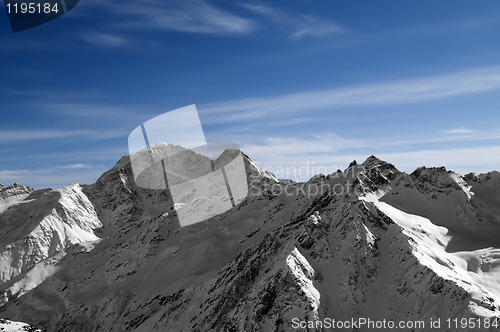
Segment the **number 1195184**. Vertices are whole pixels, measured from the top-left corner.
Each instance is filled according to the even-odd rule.
[[[24,14],[28,13],[29,14],[41,14],[58,13],[59,10],[56,2],[52,7],[50,3],[17,3],[17,2],[11,5],[9,2],[6,6],[8,14],[17,14],[19,13]]]
[[[493,317],[491,318],[462,318],[460,319],[456,318],[452,319],[450,318],[446,319],[447,328],[455,330],[461,329],[488,328],[486,329],[493,328],[498,329],[500,324],[499,323],[499,317]]]

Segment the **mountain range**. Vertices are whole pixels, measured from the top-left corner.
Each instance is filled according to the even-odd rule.
[[[402,331],[457,331],[466,324],[466,331],[497,331],[500,311],[500,172],[460,175],[443,167],[435,168],[420,167],[410,174],[398,170],[394,165],[370,155],[363,163],[352,162],[346,169],[326,175],[316,175],[306,182],[279,179],[259,167],[242,152],[249,194],[232,208],[201,222],[181,227],[178,214],[190,206],[176,204],[169,189],[144,189],[136,184],[130,156],[123,157],[92,185],[73,184],[57,190],[34,190],[16,183],[7,187],[0,185],[0,331],[174,331],[381,331],[376,323],[406,323]],[[205,157],[191,152],[189,165],[203,165]],[[183,148],[161,143],[150,148],[157,152]],[[213,162],[218,168],[227,163],[229,151]]]

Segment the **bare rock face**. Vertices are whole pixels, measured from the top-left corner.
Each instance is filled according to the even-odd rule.
[[[410,175],[400,172],[392,165],[371,156],[362,164],[353,163],[343,172],[316,176],[304,183],[280,180],[257,167],[248,157],[244,156],[250,194],[235,207],[206,221],[180,228],[175,205],[168,189],[143,189],[136,185],[129,157],[124,157],[93,185],[82,186],[75,184],[56,191],[35,192],[18,204],[10,206],[0,217],[3,246],[0,289],[5,293],[0,316],[33,324],[51,331],[326,331],[324,320],[425,321],[448,319],[500,317],[500,279],[498,273],[500,246],[489,233],[499,231],[500,183],[498,173],[462,176],[444,169],[419,169]],[[215,165],[227,163],[233,152],[225,151]],[[362,326],[337,330],[374,331],[369,326]],[[497,328],[473,327],[467,331],[493,331]],[[416,331],[432,331],[429,325]]]

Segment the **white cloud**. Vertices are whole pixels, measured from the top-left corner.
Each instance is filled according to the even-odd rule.
[[[94,31],[90,31],[81,34],[80,37],[84,40],[90,43],[102,46],[109,47],[118,47],[127,44],[127,40],[117,35],[107,33],[103,33]]]
[[[91,165],[78,163],[79,164],[71,164],[59,166],[60,168],[67,169],[76,169],[87,168],[91,167]]]
[[[280,117],[286,114],[288,118],[295,113],[305,112],[309,115],[314,111],[327,109],[332,110],[337,107],[344,106],[358,106],[367,105],[372,106],[416,103],[429,100],[451,97],[470,93],[500,89],[500,67],[493,67],[484,69],[456,73],[452,74],[414,79],[395,82],[311,91],[260,98],[253,98],[203,105],[199,107],[200,113],[208,115],[206,121],[216,123],[241,122],[265,117],[270,118]]]
[[[120,117],[125,117],[129,118],[133,116],[137,116],[137,112],[135,112],[130,108],[112,106],[97,104],[82,102],[45,102],[37,101],[34,106],[48,112],[63,115],[85,117],[101,117],[105,116]]]
[[[460,130],[456,131],[452,130],[450,131],[443,131],[443,133],[450,134],[452,135],[425,136],[424,134],[424,138],[415,139],[399,140],[395,139],[382,141],[372,146],[375,147],[385,147],[408,146],[420,145],[424,144],[435,143],[451,143],[460,144],[460,141],[475,142],[496,140],[500,139],[500,131],[485,131],[481,132],[475,131],[467,131],[465,132]]]
[[[0,130],[0,144],[9,144],[21,141],[28,141],[49,139],[78,138],[100,139],[104,139],[118,137],[124,137],[128,135],[129,131],[127,130],[105,130],[101,131],[89,130]]]
[[[321,121],[321,119],[317,118],[300,117],[298,118],[294,118],[282,120],[278,122],[260,123],[251,122],[247,124],[238,126],[233,126],[219,129],[217,134],[223,134],[239,132],[255,132],[256,130],[268,127],[278,128],[283,127],[297,125],[303,125],[310,122]]]
[[[17,168],[16,165],[25,165],[38,164],[42,159],[46,165],[50,163],[50,167],[56,169],[61,165],[76,164],[87,164],[93,167],[99,167],[102,165],[114,166],[121,157],[128,155],[127,145],[123,143],[115,146],[95,144],[89,144],[85,147],[81,149],[59,150],[48,150],[37,149],[32,153],[14,153],[16,154],[4,153],[1,157],[2,162],[0,165],[0,169]],[[18,150],[23,150],[23,148]]]
[[[376,157],[395,165],[399,170],[410,173],[420,166],[433,167],[444,166],[448,169],[465,175],[470,172],[483,173],[495,170],[500,171],[500,146],[483,147],[460,149],[421,150],[409,152],[385,153],[374,153]],[[253,158],[261,167],[274,173],[281,178],[290,178],[294,180],[305,181],[318,173],[329,174],[338,169],[344,170],[354,159],[360,164],[373,153],[338,153],[325,153],[314,155],[302,155],[286,156],[277,154],[270,157],[267,153]]]
[[[162,29],[190,33],[220,34],[229,33],[243,34],[248,33],[256,29],[256,25],[254,21],[240,17],[218,8],[202,0],[196,0],[148,1],[143,1],[139,3],[136,1],[119,1],[91,1],[95,5],[101,7],[105,6],[107,10],[112,10],[112,14],[119,18],[119,23],[112,25],[123,28],[135,28],[140,27]]]
[[[332,21],[309,15],[292,15],[286,14],[268,6],[251,4],[245,4],[241,3],[240,5],[253,12],[266,17],[272,21],[287,29],[292,37],[299,39],[308,36],[317,37],[335,34],[345,33],[348,31],[339,25],[332,22]]]
[[[298,39],[302,38],[306,36],[318,37],[333,34],[346,33],[346,30],[340,26],[329,21],[316,18],[311,16],[307,16],[298,24],[297,30],[291,35]]]
[[[447,130],[445,130],[444,133],[451,134],[473,134],[477,132],[474,130],[469,129],[462,127],[453,129]]]
[[[463,174],[471,172],[485,172],[499,169],[500,161],[500,147],[497,142],[491,142],[490,145],[470,148],[462,148],[452,147],[439,149],[427,148],[417,145],[420,141],[413,141],[414,146],[411,151],[401,151],[401,149],[395,149],[388,152],[384,146],[388,146],[381,139],[359,140],[344,138],[331,134],[302,139],[281,137],[268,138],[259,144],[243,144],[240,149],[262,167],[274,173],[281,178],[291,178],[295,180],[305,181],[317,173],[329,174],[339,169],[345,169],[351,161],[356,160],[361,164],[369,155],[374,154],[381,159],[393,164],[399,169],[409,173],[421,166],[434,167],[444,166],[450,169]],[[433,142],[441,139],[436,137]],[[428,143],[427,139],[422,141],[424,143]]]
[[[356,151],[356,149],[365,147],[365,143],[359,140],[348,139],[332,134],[328,134],[304,139],[281,137],[268,138],[259,144],[243,144],[240,149],[260,166],[266,170],[270,171],[280,178],[289,178],[296,180],[304,181],[318,173],[332,173],[339,169],[343,169],[356,157],[344,155],[341,151]],[[360,153],[357,157],[362,156]]]
[[[499,171],[500,159],[500,146],[496,145],[484,146],[469,148],[437,149],[430,149],[407,152],[390,153],[377,155],[380,159],[383,159],[392,163],[401,170],[410,172],[420,166],[435,167],[445,166],[447,169],[455,171],[459,173],[464,174],[471,172],[482,173],[495,170]]]
[[[0,130],[0,141],[3,143],[31,140],[50,139],[61,138],[65,138],[73,136],[83,135],[87,135],[91,132],[83,130],[66,131],[52,130]]]
[[[5,185],[9,185],[16,182],[37,189],[50,188],[57,189],[75,182],[82,184],[93,184],[106,169],[102,167],[90,170],[70,169],[63,171],[59,168],[47,169],[24,169],[0,170],[0,182]]]
[[[258,14],[265,15],[273,15],[276,13],[275,12],[271,7],[263,5],[250,4],[244,3],[240,3],[240,5]]]
[[[242,150],[250,156],[263,157],[271,159],[274,157],[283,156],[295,156],[299,161],[301,157],[314,155],[322,153],[331,153],[342,149],[359,148],[364,146],[363,142],[356,140],[343,138],[334,134],[327,134],[320,136],[314,136],[310,139],[302,139],[282,137],[273,137],[265,139],[262,144],[251,144],[243,146]]]

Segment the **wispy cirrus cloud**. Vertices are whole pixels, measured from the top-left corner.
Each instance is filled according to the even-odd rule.
[[[265,139],[259,143],[248,144],[241,147],[244,152],[249,155],[257,162],[259,166],[274,173],[281,178],[290,178],[296,180],[305,181],[317,173],[329,174],[339,169],[344,169],[353,160],[360,162],[364,161],[369,155],[374,154],[381,159],[392,163],[402,171],[411,172],[421,166],[436,167],[445,166],[450,169],[463,174],[471,172],[486,172],[499,169],[500,161],[500,145],[492,140],[487,146],[482,144],[475,147],[462,148],[455,146],[439,149],[427,144],[419,145],[414,142],[414,146],[408,151],[393,150],[388,152],[384,147],[384,139],[359,140],[342,137],[331,133],[324,135],[316,135],[312,137],[301,138],[289,137],[274,137]],[[424,139],[421,143],[428,143]]]
[[[182,1],[178,3],[177,8],[173,8],[161,11],[151,17],[149,12],[147,17],[152,18],[151,23],[153,27],[162,28],[181,32],[202,33],[248,33],[255,29],[255,25],[251,20],[243,18],[217,8],[203,1]]]
[[[53,101],[46,102],[42,101],[36,103],[35,107],[51,113],[70,116],[85,117],[121,116],[133,116],[134,112],[127,108],[96,103],[74,101],[66,102],[51,102]]]
[[[88,31],[80,34],[80,38],[89,43],[101,46],[108,47],[117,47],[125,45],[129,42],[124,38],[115,34],[105,33],[94,31]]]
[[[347,33],[347,30],[339,25],[327,20],[321,19],[311,16],[304,16],[302,21],[297,24],[296,31],[291,35],[295,38],[299,39],[308,36],[317,37],[335,34]]]
[[[2,154],[0,158],[3,162],[0,167],[5,169],[12,168],[20,168],[18,167],[8,167],[7,165],[13,165],[13,162],[21,162],[21,165],[27,165],[34,161],[45,160],[55,168],[62,165],[79,164],[98,166],[104,164],[113,165],[122,157],[128,155],[128,149],[126,144],[112,145],[94,144],[82,149],[43,151],[36,151],[32,153],[22,153],[27,150],[24,146],[16,145],[21,147],[17,148],[15,153],[7,153],[9,150],[1,150]]]
[[[500,137],[500,131],[489,131],[477,135],[459,136],[440,135],[439,133],[429,134],[419,139],[399,141],[393,137],[372,137],[369,139],[360,139],[356,138],[342,137],[333,133],[326,133],[318,134],[306,137],[269,137],[258,143],[247,144],[242,146],[242,150],[252,156],[265,156],[270,159],[277,158],[280,156],[295,156],[297,160],[305,160],[313,156],[324,154],[334,154],[344,151],[354,151],[367,149],[371,151],[380,151],[385,154],[389,151],[400,151],[400,147],[405,146],[412,151],[427,149],[437,143],[447,143],[451,142],[460,144],[460,141],[475,142],[479,146],[498,144]]]
[[[4,73],[8,73],[16,75],[23,76],[30,79],[41,80],[46,79],[52,76],[53,75],[49,72],[45,70],[35,69],[29,69],[20,67],[8,66],[0,66],[0,70]]]
[[[300,117],[298,118],[294,118],[282,120],[278,122],[261,123],[253,122],[246,124],[235,126],[229,126],[225,128],[218,130],[218,134],[239,133],[249,132],[254,133],[256,130],[264,128],[275,128],[290,127],[296,125],[302,125],[322,120],[320,118],[304,117]]]
[[[15,182],[32,187],[36,189],[49,188],[57,189],[75,182],[83,184],[90,184],[95,182],[106,169],[105,167],[100,166],[98,167],[79,169],[69,169],[63,170],[57,167],[38,169],[30,169],[26,168],[20,169],[0,170],[0,182],[5,185],[9,185]]]
[[[89,168],[92,166],[88,164],[83,164],[79,163],[77,164],[70,164],[59,166],[60,168],[65,169],[76,169]]]
[[[307,36],[314,37],[318,37],[336,34],[342,34],[347,32],[347,29],[332,21],[311,15],[297,15],[287,14],[274,8],[260,4],[256,4],[240,3],[241,6],[255,13],[266,17],[281,26],[286,28],[291,36],[296,39],[300,39]]]
[[[466,94],[500,89],[500,66],[482,69],[437,76],[413,79],[394,82],[355,86],[303,92],[260,98],[253,98],[203,105],[199,107],[200,113],[207,115],[207,122],[241,122],[263,118],[282,117],[285,113],[289,117],[306,111],[309,116],[314,111],[336,108],[342,106],[359,106],[368,105],[372,106],[406,104],[451,97]]]
[[[320,153],[330,153],[341,149],[358,148],[362,147],[364,143],[358,140],[345,138],[339,136],[332,133],[322,135],[316,135],[308,139],[300,139],[288,137],[271,137],[264,139],[262,144],[252,144],[246,145],[242,148],[244,152],[254,156],[265,154],[271,158],[279,155],[283,156],[288,155],[312,155]]]
[[[155,105],[140,105],[135,107],[129,104],[125,105],[117,105],[117,103],[110,104],[109,102],[103,102],[103,96],[98,93],[89,92],[89,90],[68,90],[64,89],[40,90],[25,90],[0,87],[0,95],[5,94],[13,96],[20,96],[23,104],[27,107],[49,113],[74,117],[91,118],[115,117],[115,120],[125,117],[132,121],[146,117],[148,116],[139,114],[138,110],[144,113],[143,108],[152,109],[151,114],[156,114],[159,112],[155,110]]]
[[[382,159],[390,162],[396,165],[399,169],[407,172],[411,172],[420,166],[435,167],[439,167],[444,166],[448,169],[462,174],[466,174],[471,172],[480,173],[484,173],[495,170],[499,172],[500,158],[500,145],[489,145],[487,146],[480,146],[469,148],[462,148],[458,147],[443,149],[421,149],[413,151],[388,153],[381,153],[377,156]]]
[[[471,129],[463,128],[465,127],[461,127],[459,128],[451,129],[443,131],[444,133],[451,134],[472,134],[476,133],[476,131]]]
[[[201,0],[148,1],[148,0],[139,1],[125,0],[127,1],[105,0],[106,1],[90,1],[89,3],[101,8],[105,7],[107,11],[112,10],[112,14],[117,20],[112,23],[112,26],[120,28],[148,28],[161,29],[189,33],[216,34],[245,34],[251,32],[257,28],[256,22],[252,20],[231,13],[207,2],[208,1]]]
[[[0,140],[2,143],[6,143],[18,141],[35,140],[48,139],[65,138],[73,136],[86,135],[90,134],[92,131],[80,130],[69,131],[59,130],[0,130]]]
[[[90,139],[105,139],[119,137],[126,137],[130,130],[108,130],[104,131],[90,130],[0,130],[0,144],[10,144],[14,142],[27,141],[34,141],[52,139],[79,139],[83,138]]]
[[[242,3],[240,3],[241,6],[258,14],[265,15],[276,15],[276,11],[272,8],[268,6],[260,4]]]

